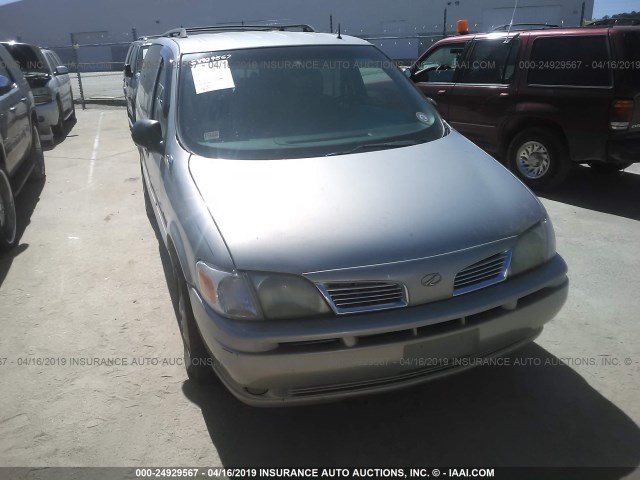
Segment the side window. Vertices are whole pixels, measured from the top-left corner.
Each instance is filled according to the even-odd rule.
[[[133,51],[134,51],[136,47],[132,44],[129,49],[125,58],[125,64],[130,64],[131,62]]]
[[[545,37],[537,38],[533,44],[531,59],[527,62],[528,72],[527,80],[529,84],[555,86],[580,86],[603,87],[610,86],[612,82],[609,60],[607,37],[603,36],[571,36],[569,37]]]
[[[629,31],[625,32],[625,55],[624,60],[630,63],[631,68],[624,72],[623,70],[623,74],[628,74],[631,85],[640,86],[640,31]]]
[[[440,47],[419,62],[416,71],[413,76],[413,81],[421,83],[427,82],[432,83],[452,83],[456,69],[459,64],[466,46],[468,42],[457,42],[452,44],[447,44]]]
[[[132,56],[131,62],[133,62],[132,69],[134,74],[138,73],[141,69],[144,59],[149,49],[149,45],[140,45],[135,52],[135,56]]]
[[[156,82],[162,61],[161,53],[162,45],[151,45],[141,68],[140,81],[136,98],[137,104],[144,117],[150,118],[152,108]]]
[[[513,79],[515,72],[515,64],[517,59],[520,42],[516,38],[506,43],[503,38],[496,40],[481,40],[474,43],[473,49],[468,59],[460,67],[462,74],[460,83],[477,84],[509,84]]]

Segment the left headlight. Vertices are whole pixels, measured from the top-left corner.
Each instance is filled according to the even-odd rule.
[[[556,253],[556,246],[554,229],[550,219],[546,218],[545,219],[521,235],[520,236],[512,252],[512,257],[509,272],[509,276],[514,276],[530,270],[550,260]]]
[[[32,91],[34,97],[34,101],[37,105],[51,102],[53,98],[50,89],[46,87],[42,87],[38,88],[33,88]]]

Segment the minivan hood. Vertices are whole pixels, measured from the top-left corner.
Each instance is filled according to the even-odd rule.
[[[329,157],[282,160],[227,160],[191,156],[189,164],[190,172],[222,235],[238,269],[298,273],[305,273],[417,259],[464,249],[520,234],[543,218],[544,210],[534,195],[504,167],[455,131],[440,140],[410,147]]]

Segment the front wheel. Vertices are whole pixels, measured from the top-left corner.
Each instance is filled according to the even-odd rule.
[[[63,108],[62,103],[58,96],[57,101],[58,116],[58,120],[57,124],[52,126],[53,133],[58,137],[61,137],[64,133],[64,112]]]
[[[33,125],[32,128],[32,141],[30,154],[30,158],[34,166],[30,176],[30,181],[38,181],[43,180],[46,176],[45,161],[40,138],[37,126]]]
[[[631,163],[610,163],[590,162],[589,165],[593,172],[600,174],[612,174],[618,172],[627,168],[633,164]]]
[[[507,155],[509,169],[526,184],[534,189],[549,189],[557,186],[565,180],[570,170],[571,164],[567,149],[559,136],[550,130],[539,128],[532,128],[524,131],[515,136],[509,147]]]
[[[71,106],[71,110],[72,108],[71,114],[68,119],[69,122],[73,122],[76,121],[76,112],[74,99],[73,94],[73,90],[71,89],[70,88]]]
[[[201,384],[207,384],[212,382],[215,378],[215,374],[212,367],[213,361],[206,348],[198,330],[191,306],[187,285],[181,272],[173,265],[175,285],[177,292],[177,309],[182,337],[184,350],[184,360],[185,366],[189,379]]]
[[[15,246],[17,233],[15,204],[13,194],[10,182],[6,173],[1,167],[0,169],[0,250],[7,250]]]

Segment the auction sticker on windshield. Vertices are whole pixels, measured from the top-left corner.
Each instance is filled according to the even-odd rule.
[[[219,90],[235,88],[235,85],[227,59],[217,61],[197,64],[192,67],[192,73],[196,94],[199,94]]]

